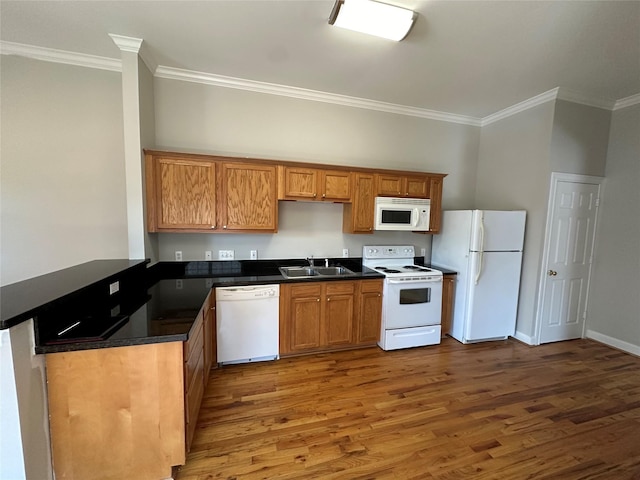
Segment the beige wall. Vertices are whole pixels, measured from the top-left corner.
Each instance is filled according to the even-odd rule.
[[[551,140],[550,163],[551,171],[556,172],[598,176],[604,176],[611,118],[611,111],[565,101],[556,101],[553,123],[553,131]]]
[[[127,234],[123,155],[121,82],[119,73],[51,63],[11,56],[1,55],[1,98],[2,110],[0,158],[1,162],[1,227],[0,282],[4,285],[95,259],[106,258],[127,258]]]
[[[450,208],[469,208],[473,203],[479,128],[469,126],[290,98],[165,79],[155,79],[156,142],[159,148],[332,164],[403,169],[446,173],[443,203]],[[173,260],[175,250],[182,250],[184,259],[203,259],[205,251],[225,249],[236,249],[236,258],[248,259],[250,249],[258,249],[260,258],[306,257],[311,254],[318,256],[340,256],[343,248],[349,248],[351,256],[361,256],[362,244],[407,243],[426,250],[430,256],[430,236],[405,233],[362,235],[343,235],[341,231],[342,208],[338,205],[281,202],[278,235],[181,235],[159,234],[160,260]]]
[[[551,101],[493,123],[482,128],[478,160],[478,169],[476,193],[476,208],[481,209],[513,210],[520,209],[527,210],[527,217],[517,323],[516,331],[526,339],[532,336],[534,332],[538,279],[543,244],[550,173],[549,162],[549,148],[551,137],[555,102]]]
[[[640,354],[640,216],[638,212],[640,204],[640,104],[613,112],[610,139],[606,167],[606,179],[600,207],[600,218],[597,233],[593,279],[590,291],[589,307],[587,324],[589,335]]]

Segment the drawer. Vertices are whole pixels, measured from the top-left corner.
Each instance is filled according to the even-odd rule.
[[[384,335],[384,350],[390,350],[420,346],[440,344],[441,339],[441,325],[431,325],[433,326],[418,327],[389,330],[385,330]]]
[[[360,291],[363,293],[375,293],[382,292],[383,289],[382,280],[360,280]]]
[[[203,329],[201,324],[198,334],[191,344],[191,352],[184,366],[185,389],[188,389],[192,381],[196,369],[200,360],[203,355]]]
[[[318,283],[313,283],[311,284],[299,284],[290,286],[291,297],[296,298],[317,297],[321,297],[322,284]]]
[[[326,282],[326,295],[350,295],[354,294],[355,290],[355,284],[352,280],[347,282]]]
[[[187,361],[191,354],[194,349],[199,344],[199,349],[202,349],[202,343],[203,321],[204,315],[201,309],[197,316],[189,333],[189,337],[184,346],[184,360]]]

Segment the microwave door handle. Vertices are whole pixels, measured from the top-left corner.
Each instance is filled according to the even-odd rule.
[[[412,227],[417,227],[420,217],[419,209],[418,208],[414,208],[413,211],[413,216],[414,220],[412,222]]]

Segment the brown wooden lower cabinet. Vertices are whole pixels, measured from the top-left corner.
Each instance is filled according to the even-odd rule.
[[[362,346],[375,345],[378,339],[380,326],[382,280],[364,280],[358,281],[304,282],[292,284],[282,284],[280,291],[280,356],[287,356],[308,353],[352,348]]]
[[[359,345],[373,345],[377,343],[379,339],[380,333],[382,309],[382,295],[383,285],[382,280],[363,280],[358,282],[359,300],[358,304],[359,312],[357,318],[357,330],[356,343]]]
[[[152,480],[171,477],[172,466],[185,464],[184,369],[183,342],[162,343],[46,354],[46,360],[51,442],[55,477],[73,480],[120,480],[125,478],[148,479]]]
[[[215,364],[215,299],[213,289],[195,319],[186,342],[172,342],[47,354],[46,358],[50,427],[55,477],[76,480],[105,480],[129,478],[154,480],[171,477],[172,466],[184,464],[194,435],[199,411],[211,367]]]
[[[444,336],[450,334],[453,309],[454,295],[456,275],[454,274],[444,274],[443,279],[442,313],[441,318],[441,335]]]

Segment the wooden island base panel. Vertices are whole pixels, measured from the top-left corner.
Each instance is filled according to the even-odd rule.
[[[56,477],[71,480],[84,480],[165,479],[171,477],[172,466],[185,464],[185,435],[183,369],[183,342],[169,342],[116,348],[94,349],[50,354],[46,355],[48,394],[53,461]]]

